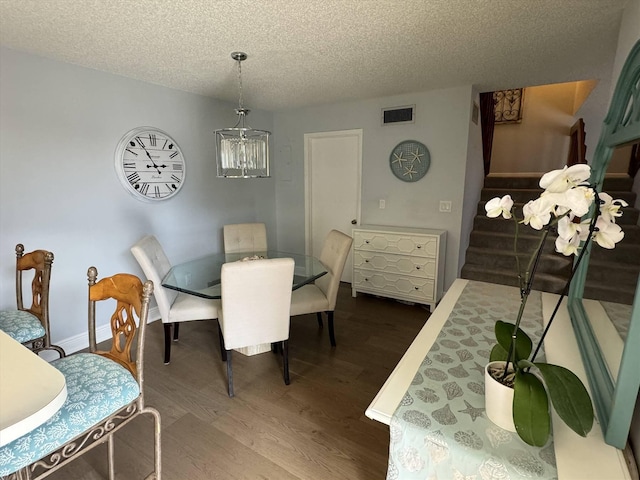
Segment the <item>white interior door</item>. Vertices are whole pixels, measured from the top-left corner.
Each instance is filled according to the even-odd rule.
[[[306,250],[309,255],[319,256],[325,238],[330,230],[335,229],[350,235],[353,227],[360,221],[360,197],[362,150],[362,129],[305,134],[305,170]],[[342,281],[352,283],[352,259],[350,254],[343,272]]]

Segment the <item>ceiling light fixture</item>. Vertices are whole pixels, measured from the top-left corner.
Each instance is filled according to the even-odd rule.
[[[250,110],[243,107],[241,67],[241,62],[247,59],[247,54],[243,52],[232,52],[231,58],[237,61],[239,90],[239,106],[235,111],[239,118],[237,124],[232,128],[228,128],[215,130],[216,140],[216,150],[217,176],[227,178],[263,178],[270,177],[269,166],[269,138],[270,132],[262,130],[256,130],[245,125],[245,119]]]

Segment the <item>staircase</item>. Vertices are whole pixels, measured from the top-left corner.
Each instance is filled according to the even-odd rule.
[[[491,218],[486,217],[485,203],[493,197],[511,194],[518,216],[522,217],[522,206],[527,202],[538,197],[543,190],[538,187],[539,177],[497,177],[487,176],[485,180],[466,255],[466,262],[462,269],[462,278],[514,286],[518,286],[515,257],[513,251],[515,226],[513,219]],[[630,207],[624,208],[622,217],[617,219],[625,234],[624,239],[611,251],[594,244],[591,253],[590,267],[587,276],[584,297],[632,305],[640,268],[640,226],[638,226],[639,210],[630,206],[635,205],[636,193],[632,192],[633,179],[629,176],[605,177],[604,190],[614,198],[626,200]],[[533,285],[534,289],[554,293],[561,293],[570,274],[574,257],[567,257],[555,252],[554,241],[556,236],[551,233],[545,244]],[[541,233],[526,225],[520,225],[518,246],[521,269],[525,270],[531,254],[537,247]]]

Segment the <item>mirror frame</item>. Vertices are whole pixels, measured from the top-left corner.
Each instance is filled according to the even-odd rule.
[[[625,448],[640,386],[640,322],[640,281],[637,282],[629,328],[623,351],[618,376],[614,384],[594,333],[582,300],[589,262],[591,244],[589,244],[583,260],[577,269],[569,291],[568,304],[569,311],[587,374],[597,415],[602,428],[606,443],[620,449]],[[606,171],[614,149],[619,146],[636,142],[640,139],[640,40],[631,50],[620,74],[593,158],[590,182],[601,192]]]

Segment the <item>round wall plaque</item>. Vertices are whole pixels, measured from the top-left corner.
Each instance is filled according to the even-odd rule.
[[[420,142],[412,140],[407,140],[399,143],[392,151],[390,155],[389,162],[391,170],[396,177],[405,182],[415,182],[421,179],[427,172],[430,166],[430,155],[426,146]]]

